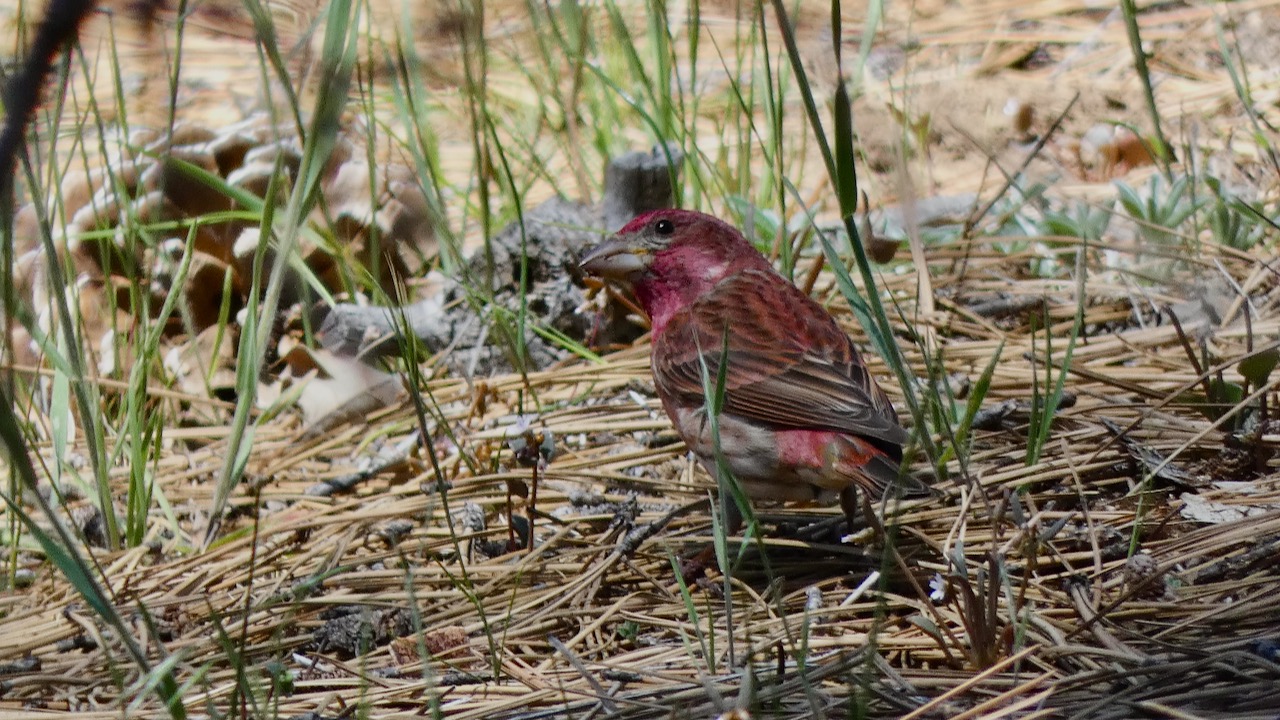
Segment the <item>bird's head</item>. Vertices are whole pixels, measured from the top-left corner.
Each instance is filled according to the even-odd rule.
[[[638,288],[652,279],[666,283],[689,283],[707,288],[735,271],[769,265],[736,229],[714,217],[695,211],[664,209],[649,212],[636,217],[611,238],[587,252],[579,263],[584,272],[610,280],[621,281]]]
[[[735,228],[712,216],[694,211],[665,209],[648,212],[635,218],[611,238],[587,252],[579,264],[584,272],[630,286],[657,329],[678,309],[686,306],[726,277],[747,269],[771,269],[769,263]]]

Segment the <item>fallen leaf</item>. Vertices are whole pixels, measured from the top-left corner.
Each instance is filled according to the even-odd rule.
[[[294,348],[283,360],[294,377],[307,376],[297,403],[303,414],[303,438],[310,438],[338,425],[359,420],[374,411],[398,402],[405,392],[398,378],[355,360],[338,356],[322,349],[312,349],[299,346]]]
[[[1274,506],[1267,506],[1240,504],[1238,505],[1209,500],[1200,495],[1191,493],[1184,493],[1180,496],[1183,503],[1180,513],[1183,518],[1197,522],[1209,524],[1221,524],[1238,521],[1248,517],[1263,515],[1275,509]]]

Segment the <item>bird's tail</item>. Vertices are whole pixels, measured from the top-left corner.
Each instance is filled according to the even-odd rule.
[[[849,441],[853,451],[847,458],[852,461],[845,469],[848,474],[855,476],[865,488],[877,499],[888,497],[916,497],[932,495],[932,490],[925,478],[903,467],[899,461],[860,438],[854,438]]]

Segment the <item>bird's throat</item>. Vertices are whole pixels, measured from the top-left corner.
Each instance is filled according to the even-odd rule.
[[[634,288],[637,299],[650,317],[652,331],[655,336],[661,335],[673,317],[682,310],[687,310],[699,293],[690,283],[667,277],[652,277],[636,284]]]

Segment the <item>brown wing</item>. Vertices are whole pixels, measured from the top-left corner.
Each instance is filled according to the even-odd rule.
[[[702,361],[706,364],[714,387],[727,330],[728,346],[724,412],[781,427],[827,429],[850,433],[896,447],[908,439],[887,396],[874,382],[850,340],[825,309],[774,272],[749,270],[726,279],[684,312],[675,315],[655,342],[653,372],[660,391],[684,405],[698,405],[703,399]]]

